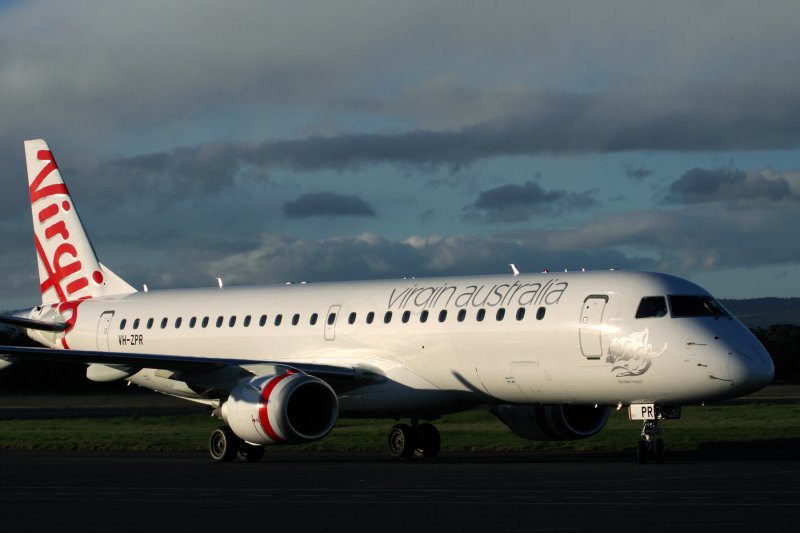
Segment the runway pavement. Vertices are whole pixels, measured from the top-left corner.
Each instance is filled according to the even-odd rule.
[[[663,465],[637,465],[630,456],[592,455],[545,456],[510,454],[444,454],[435,460],[394,461],[379,455],[269,453],[261,463],[212,464],[204,454],[138,454],[36,453],[0,452],[0,516],[3,531],[367,531],[416,533],[422,531],[686,531],[719,532],[770,530],[800,519],[800,461],[794,459],[700,460],[680,456]]]

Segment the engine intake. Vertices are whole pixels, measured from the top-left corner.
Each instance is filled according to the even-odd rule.
[[[538,405],[496,405],[489,410],[516,434],[526,439],[546,441],[575,440],[589,437],[599,432],[606,424],[609,413],[609,407],[603,407],[566,405],[551,406]]]
[[[222,418],[239,437],[250,443],[259,445],[278,444],[292,444],[316,441],[327,435],[335,425],[338,415],[338,398],[329,385],[320,379],[294,370],[289,370],[285,372],[243,380],[234,388],[220,410]]]

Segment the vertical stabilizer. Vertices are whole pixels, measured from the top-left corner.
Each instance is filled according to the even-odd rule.
[[[135,289],[99,263],[50,149],[44,140],[30,140],[24,142],[40,282],[43,304],[52,304],[106,295],[134,293]]]

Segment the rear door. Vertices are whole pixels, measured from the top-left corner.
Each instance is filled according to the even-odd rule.
[[[112,319],[114,315],[114,311],[106,311],[101,316],[98,323],[96,335],[97,351],[106,352],[110,351],[109,346],[109,333]]]

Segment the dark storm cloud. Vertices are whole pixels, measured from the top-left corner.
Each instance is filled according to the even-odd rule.
[[[318,216],[336,217],[345,216],[360,216],[375,217],[375,212],[363,199],[355,195],[346,195],[329,192],[317,192],[302,195],[295,200],[284,203],[282,212],[291,218],[302,218]]]
[[[730,167],[720,167],[713,169],[694,168],[686,172],[678,179],[671,183],[664,198],[666,203],[693,204],[716,202],[726,202],[731,205],[754,204],[771,204],[789,201],[798,201],[800,198],[787,177],[775,173],[768,169],[762,172],[754,171],[746,172]]]
[[[193,192],[212,193],[228,187],[232,184],[234,178],[241,169],[242,161],[239,151],[230,145],[222,143],[206,143],[193,148],[178,148],[169,153],[152,153],[109,161],[99,168],[97,172],[106,172],[117,177],[121,174],[129,179],[140,180],[147,185],[170,194],[189,194]]]
[[[620,91],[585,94],[552,94],[530,93],[530,105],[513,114],[480,122],[457,130],[435,131],[418,129],[395,134],[359,133],[266,142],[258,144],[212,143],[105,163],[151,176],[174,175],[191,180],[200,191],[211,191],[228,185],[243,165],[264,169],[281,168],[301,172],[328,170],[344,171],[374,164],[390,164],[423,171],[443,166],[456,171],[479,160],[493,157],[550,154],[602,153],[645,150],[670,151],[749,150],[790,149],[800,145],[800,113],[786,113],[787,109],[800,109],[800,94],[796,91],[778,91],[707,87],[678,92]],[[630,166],[625,172],[630,178],[641,179],[651,171]]]
[[[528,181],[523,184],[507,184],[481,192],[475,202],[464,207],[464,217],[468,219],[476,217],[480,220],[492,222],[513,222],[527,220],[532,217],[549,214],[558,214],[567,211],[591,208],[600,205],[593,196],[597,192],[594,190],[577,193],[560,190],[545,190],[537,182]]]
[[[632,180],[637,181],[642,181],[647,178],[653,175],[654,171],[651,169],[646,168],[642,166],[635,166],[631,164],[626,164],[622,166],[626,177]]]

